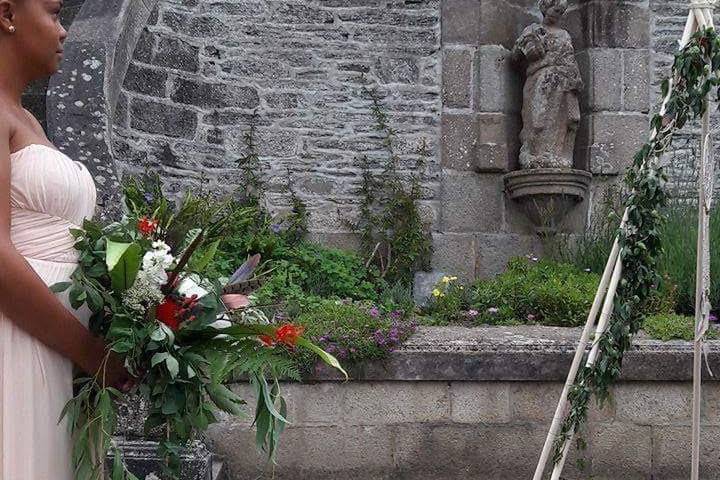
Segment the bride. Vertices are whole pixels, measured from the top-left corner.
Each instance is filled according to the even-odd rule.
[[[67,229],[80,227],[84,218],[92,218],[95,209],[96,191],[93,179],[84,165],[67,157],[51,144],[37,120],[21,106],[21,95],[31,81],[53,74],[58,69],[62,56],[62,46],[67,34],[58,19],[63,0],[0,0],[0,480],[72,480],[71,440],[67,422],[58,423],[61,410],[72,395],[72,364],[91,374],[98,372],[108,351],[104,341],[90,333],[87,326],[90,313],[85,305],[76,311],[69,306],[68,293],[54,294],[47,287],[59,281],[67,281],[77,265],[77,253],[73,248],[74,240]],[[123,367],[123,359],[111,351],[104,368],[104,383],[127,392],[134,381]]]

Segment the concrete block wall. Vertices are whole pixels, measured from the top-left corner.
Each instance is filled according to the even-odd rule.
[[[539,327],[467,329],[425,328],[383,366],[356,371],[349,383],[318,379],[309,384],[286,383],[281,386],[288,403],[290,425],[281,436],[276,468],[266,465],[264,455],[256,452],[252,419],[238,420],[225,416],[207,432],[212,450],[225,458],[230,480],[253,478],[301,479],[355,478],[359,480],[438,480],[466,478],[489,480],[531,478],[560,394],[578,330]],[[690,448],[692,345],[681,342],[670,344],[640,339],[625,363],[623,380],[612,388],[612,400],[601,408],[593,404],[582,437],[588,444],[584,451],[573,450],[562,478],[605,480],[680,480],[689,476]],[[703,386],[702,480],[720,477],[720,456],[716,455],[720,432],[720,383],[708,380]],[[254,412],[254,390],[245,383],[234,383],[231,388],[250,402],[246,411]],[[720,347],[712,342],[713,353]],[[713,368],[718,361],[711,355]]]

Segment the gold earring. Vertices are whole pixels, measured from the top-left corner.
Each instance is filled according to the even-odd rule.
[[[12,25],[9,28],[9,32],[11,33],[15,33],[16,29],[16,27]]]

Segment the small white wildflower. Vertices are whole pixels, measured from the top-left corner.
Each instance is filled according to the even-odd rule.
[[[160,289],[160,285],[152,281],[151,279],[144,276],[138,276],[135,281],[132,287],[124,292],[122,298],[123,304],[128,308],[140,313],[144,313],[148,305],[158,304],[163,301],[164,296]]]

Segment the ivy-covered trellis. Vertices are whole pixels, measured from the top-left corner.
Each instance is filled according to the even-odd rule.
[[[690,0],[690,11],[683,36],[673,64],[671,77],[662,83],[663,102],[659,112],[652,117],[650,139],[635,156],[624,180],[629,193],[625,201],[625,212],[585,326],[564,388],[534,475],[534,480],[542,480],[547,461],[552,453],[553,463],[552,480],[559,480],[575,433],[586,420],[590,401],[593,396],[601,403],[608,399],[610,386],[619,376],[625,351],[631,346],[632,337],[642,325],[642,307],[658,280],[656,264],[661,247],[659,228],[663,220],[660,210],[668,203],[665,188],[666,178],[660,160],[672,142],[673,134],[690,120],[702,118],[701,155],[699,183],[699,214],[693,406],[692,471],[691,480],[697,480],[699,473],[699,431],[701,358],[709,313],[709,262],[708,213],[712,199],[712,181],[714,174],[709,153],[709,97],[713,93],[720,102],[720,40],[714,28],[712,13],[716,0]],[[591,343],[589,338],[594,327],[595,333]]]

